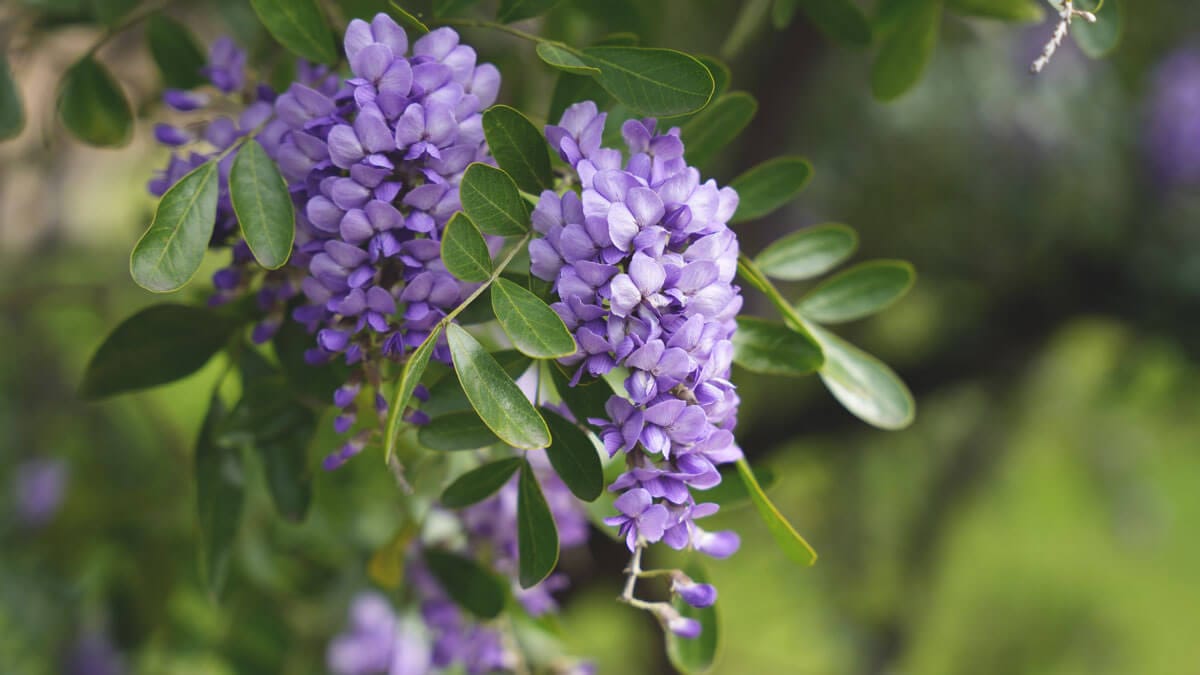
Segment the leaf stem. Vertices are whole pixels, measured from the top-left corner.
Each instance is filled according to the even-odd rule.
[[[740,275],[761,292],[775,305],[790,328],[796,332],[804,335],[815,342],[804,321],[792,305],[785,298],[751,258],[744,253],[739,253],[738,266]]]
[[[466,18],[446,18],[439,21],[444,24],[463,27],[488,28],[509,34],[522,39],[536,43],[550,43],[561,44],[538,35],[517,29],[507,25],[485,20]],[[571,47],[565,47],[570,51],[575,52]]]

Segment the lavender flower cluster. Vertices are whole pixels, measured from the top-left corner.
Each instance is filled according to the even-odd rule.
[[[410,547],[406,578],[418,604],[414,613],[399,616],[386,599],[377,593],[362,594],[353,601],[348,629],[330,644],[327,657],[330,670],[338,675],[421,675],[457,666],[471,675],[515,671],[521,660],[511,636],[500,626],[479,622],[464,614],[442,589],[422,560],[422,542],[419,537]],[[510,580],[513,593],[530,615],[539,616],[558,609],[552,594],[568,585],[565,576],[558,572],[530,589],[521,589],[517,583],[517,483],[515,477],[494,496],[457,514],[439,512],[437,516],[456,517],[467,542],[464,554],[490,559],[494,570]],[[558,529],[562,548],[567,549],[583,545],[588,536],[586,514],[549,465],[543,453],[528,454]],[[553,665],[553,672],[565,675],[587,675],[593,672],[590,665],[569,659]]]
[[[716,466],[743,457],[732,435],[739,399],[729,377],[733,354],[731,339],[742,300],[734,281],[739,244],[726,223],[737,207],[737,193],[710,180],[702,182],[698,170],[687,165],[678,127],[660,135],[653,119],[628,121],[621,127],[629,158],[617,150],[600,146],[606,118],[591,101],[568,107],[559,125],[546,127],[547,139],[578,176],[582,194],[544,192],[533,215],[534,228],[544,236],[530,244],[533,274],[552,283],[559,299],[553,306],[575,336],[581,351],[564,362],[579,365],[572,386],[586,374],[595,378],[623,366],[630,371],[624,383],[628,396],[614,395],[607,403],[608,420],[594,420],[610,457],[624,452],[627,469],[608,489],[622,493],[615,501],[620,514],[605,521],[618,527],[631,551],[660,540],[676,550],[689,547],[719,558],[734,554],[740,542],[735,532],[708,532],[694,522],[717,511],[717,504],[697,502],[694,492],[712,488],[722,480]],[[716,599],[712,587],[680,581],[684,599],[703,607]],[[668,627],[684,635],[699,630],[694,622],[676,622]]]
[[[1150,94],[1145,147],[1157,181],[1168,187],[1200,184],[1200,49],[1192,45],[1173,52],[1157,67]]]

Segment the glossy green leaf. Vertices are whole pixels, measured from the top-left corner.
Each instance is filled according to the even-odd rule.
[[[231,549],[240,524],[244,495],[244,475],[241,456],[238,448],[224,447],[216,442],[217,431],[224,421],[225,409],[219,398],[214,395],[197,439],[193,458],[196,486],[196,504],[199,530],[202,572],[211,593],[218,593],[226,576]]]
[[[482,233],[504,236],[522,235],[529,231],[531,207],[521,196],[516,184],[510,176],[500,169],[480,163],[473,163],[465,172],[460,189],[460,197],[464,210]]]
[[[65,127],[77,138],[88,144],[104,147],[114,147],[126,145],[132,137],[133,125],[133,112],[119,84],[102,64],[88,56],[73,65],[65,74],[59,86],[58,103],[59,116]]]
[[[1070,28],[1070,34],[1083,52],[1093,58],[1099,58],[1113,51],[1119,45],[1124,29],[1124,9],[1122,0],[1106,0],[1098,13],[1094,13],[1098,21],[1093,24],[1079,18],[1073,21]],[[1085,3],[1076,3],[1077,8],[1084,9],[1089,6]]]
[[[481,619],[493,619],[500,615],[505,603],[506,589],[497,577],[474,560],[457,554],[434,548],[426,548],[424,554],[426,565],[450,598],[457,604]]]
[[[464,410],[432,418],[428,423],[420,426],[418,430],[418,442],[423,446],[432,450],[447,451],[473,450],[497,444],[499,440],[474,410]]]
[[[842,272],[821,284],[804,296],[796,307],[805,316],[821,323],[840,323],[854,320],[879,312],[905,295],[911,288],[915,280],[915,271],[910,263],[897,260],[878,260],[860,264]]]
[[[22,101],[5,54],[0,49],[0,141],[17,136],[25,126],[25,114]]]
[[[462,475],[447,487],[441,497],[441,504],[448,508],[462,508],[482,501],[490,497],[506,484],[512,476],[523,465],[523,459],[519,457],[510,457],[482,465]]]
[[[446,226],[441,243],[441,257],[448,271],[462,281],[480,283],[489,279],[493,271],[493,267],[487,243],[474,224],[466,214],[457,211]]]
[[[884,38],[872,69],[871,80],[872,91],[877,99],[884,101],[894,100],[906,92],[917,83],[931,60],[937,41],[944,0],[895,0],[893,9],[889,11],[894,23]]]
[[[206,65],[207,57],[189,30],[179,22],[160,13],[156,13],[149,18],[146,25],[146,37],[151,55],[161,74],[164,85],[171,88],[190,89],[199,86],[205,82],[201,69]]]
[[[605,406],[614,393],[612,388],[604,378],[593,378],[585,375],[575,387],[570,386],[570,378],[561,365],[556,363],[549,368],[557,391],[563,402],[577,419],[585,421],[591,418],[603,419],[607,417]]]
[[[876,358],[815,325],[808,323],[807,327],[820,344],[825,355],[825,361],[819,372],[823,382],[836,399],[850,412],[869,424],[883,429],[894,430],[902,429],[910,425],[915,415],[915,403],[907,387],[891,369]]]
[[[533,358],[558,358],[568,356],[576,352],[577,348],[574,339],[557,313],[538,297],[523,287],[506,279],[500,278],[491,286],[491,298],[494,311],[501,326],[518,350]]]
[[[716,661],[721,633],[716,605],[698,609],[691,606],[677,596],[673,601],[673,606],[681,615],[699,621],[701,628],[700,635],[695,638],[682,638],[669,631],[664,631],[667,647],[667,655],[672,665],[683,675],[699,675],[709,672]],[[682,570],[696,583],[708,583],[710,580],[704,568],[698,560],[692,559]]]
[[[583,50],[584,62],[602,71],[595,78],[606,91],[639,114],[650,116],[670,117],[695,112],[707,105],[715,88],[714,80],[707,67],[694,57],[674,50],[654,48],[608,46],[604,47],[589,47]]]
[[[522,588],[530,588],[546,578],[557,565],[559,554],[559,543],[556,525],[531,465],[525,460],[521,469],[518,484],[518,550],[519,582]]]
[[[405,9],[395,0],[390,0],[387,10],[389,14],[401,24],[415,31],[420,35],[427,34],[430,30],[427,25],[416,16]]]
[[[820,31],[833,40],[848,45],[861,47],[870,44],[872,37],[870,24],[861,9],[851,0],[799,0],[798,7]],[[780,12],[780,0],[776,0],[774,11]]]
[[[812,174],[811,165],[802,157],[786,156],[769,160],[750,169],[733,180],[730,185],[739,194],[739,206],[730,222],[737,223],[756,219],[766,216],[795,198],[804,189]]]
[[[186,284],[197,271],[207,250],[215,223],[218,193],[218,174],[216,161],[209,161],[186,174],[162,196],[150,226],[136,244],[131,255],[131,274],[136,283],[150,291],[161,293],[177,290]]]
[[[502,23],[510,23],[542,15],[558,4],[562,0],[501,0],[497,15],[497,19]]]
[[[587,433],[582,430],[579,426],[551,410],[543,408],[543,416],[551,432],[553,440],[547,451],[548,458],[555,471],[575,496],[586,502],[594,501],[603,492],[604,486],[603,470],[597,448]]]
[[[749,316],[742,316],[737,319],[738,327],[732,338],[735,363],[749,371],[762,374],[788,376],[802,376],[811,374],[821,367],[823,357],[819,346],[803,334],[795,331],[783,324]]]
[[[753,118],[757,111],[758,105],[754,97],[745,92],[734,92],[722,96],[682,126],[681,137],[686,146],[685,156],[689,164],[700,166],[706,165],[724,148],[738,136]]]
[[[714,80],[714,97],[721,95],[728,89],[732,76],[729,66],[720,60],[714,57],[706,55],[697,55],[696,57],[709,71]]]
[[[549,147],[541,131],[530,122],[523,114],[508,106],[496,105],[484,112],[482,123],[488,147],[500,168],[508,174],[520,189],[535,195],[553,187],[553,177],[550,164]],[[547,43],[539,43],[540,47]]]
[[[457,378],[451,373],[437,381],[430,389],[429,400],[421,404],[421,410],[434,417],[457,411],[471,410],[471,405]],[[527,371],[532,362],[530,358],[514,349],[492,353],[492,356],[510,378],[516,380]]]
[[[198,370],[227,343],[237,326],[232,320],[207,308],[163,303],[144,309],[125,320],[109,335],[92,357],[85,371],[80,391],[81,398],[93,400],[121,393],[154,387],[180,379]]]
[[[801,565],[810,566],[816,562],[817,556],[815,551],[784,517],[766,495],[756,479],[746,460],[742,459],[737,462],[738,472],[753,504],[777,544],[788,558]]]
[[[768,276],[787,281],[798,281],[817,277],[829,271],[850,257],[858,247],[858,234],[850,227],[834,223],[828,223],[807,228],[790,234],[768,245],[754,260],[760,270]]]
[[[947,8],[959,14],[1011,21],[1030,22],[1039,22],[1046,16],[1041,4],[1035,0],[947,0]]]
[[[281,44],[296,55],[317,63],[333,64],[337,61],[338,55],[333,34],[316,0],[250,0],[254,10],[270,34]]]
[[[233,207],[246,242],[258,262],[268,269],[279,269],[290,259],[295,233],[295,217],[293,203],[286,184],[275,163],[255,139],[248,139],[238,151],[229,176],[229,189]]]
[[[402,370],[394,391],[394,395],[390,403],[385,435],[385,457],[389,459],[393,456],[407,406],[429,363],[433,351],[436,346],[441,332],[440,328],[435,327],[423,343],[410,354]]]
[[[722,478],[721,482],[703,493],[704,501],[719,504],[723,513],[728,509],[740,507],[748,503],[750,498],[749,493],[745,485],[737,474],[736,466],[724,465],[720,471]],[[756,480],[764,491],[769,489],[778,482],[778,476],[770,467],[757,466],[752,468]]]
[[[559,70],[577,75],[594,76],[602,72],[597,68],[587,65],[576,53],[560,43],[550,42],[539,42],[536,47],[536,53],[543,62]]]
[[[508,444],[521,449],[535,449],[547,447],[550,442],[550,433],[544,421],[515,383],[471,335],[455,324],[447,326],[447,335],[456,373],[471,405],[491,431]]]

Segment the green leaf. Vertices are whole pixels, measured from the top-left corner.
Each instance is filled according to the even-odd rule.
[[[811,227],[789,234],[767,246],[755,259],[760,270],[768,276],[787,281],[798,281],[817,277],[829,271],[850,257],[858,247],[858,236],[852,228],[841,224],[829,223]]]
[[[389,460],[393,457],[405,411],[416,387],[424,374],[438,341],[441,329],[436,326],[426,339],[408,358],[403,368],[390,404],[385,436],[385,457]]]
[[[531,465],[525,460],[522,465],[518,485],[518,536],[519,582],[522,588],[530,588],[546,578],[553,570],[557,563],[559,555],[559,542],[555,522],[547,504]]]
[[[522,235],[529,231],[531,207],[521,196],[516,184],[510,176],[502,170],[480,163],[473,163],[466,170],[460,188],[461,201],[465,212],[483,233],[502,236]]]
[[[464,410],[432,418],[427,424],[418,427],[418,442],[423,446],[432,450],[447,451],[473,450],[497,444],[499,440],[474,410]]]
[[[815,551],[784,517],[769,499],[759,484],[745,459],[737,461],[738,472],[755,507],[777,544],[788,558],[801,565],[810,566],[816,562],[817,556]]]
[[[510,457],[482,465],[462,475],[446,488],[441,497],[441,504],[446,507],[456,509],[472,505],[489,498],[508,482],[512,476],[522,465],[524,460],[520,457]]]
[[[445,228],[441,244],[441,253],[443,261],[448,271],[460,280],[468,282],[483,282],[489,279],[493,271],[492,262],[487,244],[474,224],[467,215],[460,211],[455,213]]]
[[[915,271],[910,263],[897,260],[879,260],[860,264],[845,271],[824,282],[804,296],[796,307],[805,316],[817,322],[830,324],[851,321],[879,312],[905,295],[911,288],[915,280]]]
[[[163,195],[157,207],[152,223],[134,247],[131,257],[131,274],[136,283],[150,291],[161,293],[178,290],[190,280],[200,266],[209,243],[215,223],[218,193],[218,174],[216,161],[208,161],[185,175]]]
[[[92,357],[85,371],[80,391],[81,398],[94,400],[121,393],[153,387],[180,379],[198,370],[227,343],[238,324],[210,309],[173,304],[161,304],[144,309],[125,320],[109,335]]]
[[[550,443],[550,433],[544,421],[515,383],[471,335],[454,323],[447,327],[448,341],[458,379],[472,406],[488,427],[502,440],[515,447],[523,449],[535,449],[547,447]]]
[[[574,423],[549,409],[543,409],[543,415],[552,435],[553,441],[547,449],[547,455],[554,470],[576,497],[586,502],[595,501],[603,491],[604,485],[603,470],[597,449],[590,436]]]
[[[722,478],[721,482],[703,493],[704,501],[719,504],[723,512],[728,509],[739,507],[749,502],[750,496],[745,485],[737,474],[737,468],[726,465],[720,471]],[[768,467],[759,466],[753,468],[754,475],[761,488],[765,491],[770,488],[778,482],[778,475]]]
[[[493,619],[500,615],[505,603],[506,590],[498,578],[475,561],[457,554],[434,548],[426,548],[424,554],[426,565],[450,598],[457,604],[481,619]]]
[[[268,269],[277,269],[285,265],[291,254],[295,232],[294,206],[286,184],[275,163],[255,139],[248,139],[237,152],[229,177],[229,187],[232,204],[246,242],[259,263]]]
[[[552,42],[539,42],[535,50],[540,59],[547,64],[562,71],[578,75],[593,76],[599,75],[601,71],[597,68],[588,65],[572,50],[560,43]]]
[[[807,322],[807,326],[820,345],[825,355],[825,361],[819,372],[823,382],[836,399],[850,412],[869,424],[883,429],[898,430],[910,425],[915,415],[915,403],[907,387],[891,369],[876,358],[813,324]]]
[[[277,358],[294,391],[316,404],[327,405],[336,389],[346,381],[346,375],[341,372],[342,366],[337,361],[315,366],[308,363],[304,357],[305,352],[313,347],[315,343],[314,337],[297,321],[284,320],[272,341]]]
[[[254,10],[270,34],[281,44],[296,55],[317,63],[332,64],[339,60],[333,34],[316,0],[250,0]]]
[[[1124,9],[1122,0],[1106,0],[1100,11],[1095,13],[1097,21],[1094,25],[1077,17],[1071,24],[1070,34],[1083,52],[1090,57],[1099,58],[1113,51],[1119,45],[1124,29]],[[1078,8],[1085,9],[1085,3],[1077,3]]]
[[[501,23],[510,23],[542,15],[558,4],[562,0],[501,0],[497,18]]]
[[[207,61],[205,54],[189,30],[179,22],[160,13],[156,13],[149,18],[146,28],[146,37],[151,55],[161,74],[166,88],[190,89],[202,85],[205,80],[201,72]]]
[[[685,156],[689,164],[703,166],[710,162],[722,149],[737,137],[753,118],[757,111],[758,106],[754,97],[745,92],[735,92],[723,96],[687,122],[682,128],[681,138],[686,146]]]
[[[1039,22],[1044,19],[1045,14],[1041,5],[1033,0],[947,0],[947,8],[959,14],[1011,21],[1028,22]]]
[[[862,10],[850,0],[799,0],[799,6],[813,24],[824,34],[835,41],[853,46],[863,47],[870,44],[872,37],[871,27]],[[775,10],[780,11],[780,0],[776,0]]]
[[[434,417],[451,412],[471,410],[471,405],[457,378],[452,373],[435,382],[430,389],[429,400],[421,404],[421,410]],[[492,356],[510,378],[516,380],[527,371],[532,362],[530,358],[514,349],[492,353]]]
[[[126,145],[132,137],[133,125],[133,112],[118,83],[104,66],[88,55],[76,63],[66,72],[59,86],[58,103],[59,116],[66,128],[82,142],[101,147],[116,147]]]
[[[115,26],[139,4],[141,0],[91,0],[92,12],[99,23],[108,26]]]
[[[792,156],[786,156],[769,160],[750,169],[733,180],[730,185],[739,194],[739,206],[730,222],[738,223],[756,219],[766,216],[795,198],[803,189],[812,175],[811,165],[803,158]]]
[[[732,338],[735,363],[749,371],[767,375],[800,376],[809,375],[821,367],[823,357],[820,347],[806,336],[781,323],[772,322],[757,317],[743,316],[737,319],[738,327]]]
[[[585,377],[574,387],[570,386],[570,381],[561,364],[555,363],[549,368],[557,391],[563,402],[577,419],[584,421],[590,418],[607,418],[605,407],[614,392],[608,382],[602,378]]]
[[[244,474],[240,454],[236,448],[222,446],[216,443],[217,430],[224,423],[225,410],[218,396],[214,395],[195,445],[194,457],[197,515],[200,534],[201,566],[210,591],[216,594],[223,585],[233,542],[239,528],[244,498]]]
[[[22,101],[14,80],[5,54],[0,49],[0,141],[15,137],[21,132],[25,124],[25,115]]]
[[[788,27],[794,18],[795,14],[799,7],[800,0],[774,0],[771,13],[772,25],[778,30],[782,30]]]
[[[536,195],[545,190],[553,187],[553,177],[550,164],[549,147],[541,132],[523,114],[508,106],[496,105],[484,112],[482,123],[488,146],[501,169],[508,173],[519,189]],[[539,42],[539,48],[545,44]]]
[[[727,90],[732,77],[730,68],[722,61],[714,57],[706,55],[697,55],[696,57],[709,71],[714,80],[714,92],[713,96],[719,96]]]
[[[707,105],[715,88],[714,78],[702,63],[690,55],[669,49],[612,46],[608,47],[589,47],[583,50],[584,62],[602,71],[595,78],[605,90],[639,114],[650,116],[669,117],[695,112]]]
[[[884,39],[872,69],[871,80],[872,91],[876,98],[882,101],[891,101],[905,93],[918,82],[930,61],[937,42],[944,0],[896,0],[889,12],[890,19],[894,24]]]
[[[420,34],[426,34],[430,30],[427,25],[415,16],[400,6],[395,0],[391,0],[387,10],[390,15],[400,23],[407,26]]]
[[[477,4],[479,0],[434,0],[432,8],[435,16],[441,18],[453,16],[460,14]]]
[[[491,298],[494,312],[501,326],[518,350],[533,358],[561,358],[575,353],[577,349],[574,339],[557,313],[530,291],[506,279],[500,278],[491,286]]]
[[[682,616],[694,619],[701,624],[701,634],[695,638],[682,638],[669,631],[664,631],[667,645],[667,655],[672,665],[683,675],[697,675],[709,672],[716,660],[719,645],[720,633],[718,613],[715,604],[705,608],[697,609],[686,603],[682,598],[676,597],[673,601],[673,606]],[[710,580],[705,570],[698,560],[693,559],[684,568],[685,574],[697,583],[706,583]]]

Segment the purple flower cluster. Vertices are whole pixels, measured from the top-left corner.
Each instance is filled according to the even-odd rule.
[[[361,595],[353,602],[349,629],[334,639],[327,653],[329,669],[338,675],[423,675],[458,666],[471,675],[498,672],[512,672],[520,660],[511,637],[501,626],[478,622],[467,615],[449,598],[422,561],[422,541],[417,541],[410,547],[406,578],[419,604],[411,614],[400,619],[386,600],[376,594]],[[459,513],[437,511],[437,516],[457,520],[467,542],[464,554],[489,558],[495,571],[512,580],[513,592],[530,614],[537,616],[557,609],[551,592],[566,587],[566,578],[558,573],[531,589],[520,589],[516,581],[517,482],[515,478],[492,497]],[[529,454],[560,534],[562,548],[581,546],[587,539],[587,519],[581,506],[550,467],[543,455]],[[555,664],[552,671],[566,675],[590,675],[590,665],[572,661]]]
[[[713,487],[722,480],[716,466],[742,457],[732,435],[739,399],[729,377],[732,359],[731,339],[742,300],[733,280],[737,270],[738,241],[726,223],[737,206],[737,193],[710,180],[702,182],[698,170],[686,164],[678,128],[657,134],[655,120],[629,120],[621,127],[629,155],[600,145],[606,118],[591,101],[570,106],[559,125],[546,127],[547,139],[578,176],[581,194],[544,192],[532,218],[535,229],[544,236],[530,244],[532,272],[553,284],[559,299],[553,306],[575,335],[581,351],[564,362],[579,365],[572,386],[584,375],[596,377],[622,366],[630,372],[624,383],[628,396],[614,395],[607,403],[608,420],[594,420],[610,457],[624,452],[628,469],[608,489],[622,493],[615,502],[620,514],[605,521],[619,527],[631,551],[647,543],[662,541],[675,549],[692,548],[720,558],[733,554],[740,542],[735,532],[707,532],[694,522],[717,511],[715,503],[697,503],[693,493]],[[703,594],[687,593],[682,597],[704,602]]]
[[[315,364],[340,355],[376,385],[377,358],[398,358],[424,341],[434,326],[474,288],[449,274],[440,260],[440,235],[450,217],[461,208],[458,185],[469,163],[490,160],[482,129],[481,111],[494,102],[500,82],[499,70],[489,64],[476,65],[476,53],[449,27],[432,31],[413,43],[411,57],[406,32],[384,13],[371,21],[353,20],[345,33],[345,49],[353,74],[334,95],[297,82],[275,101],[275,112],[283,127],[275,156],[298,204],[296,246],[292,263],[307,270],[301,286],[307,301],[292,314],[315,335],[317,345],[307,356]],[[348,431],[355,419],[354,402],[362,382],[360,374],[335,394],[335,403],[344,410],[337,423],[339,432]],[[358,435],[326,460],[326,468],[335,468],[365,447],[366,435]],[[434,358],[449,360],[444,343],[435,349]],[[377,397],[377,414],[386,415],[386,402]]]
[[[1158,180],[1169,185],[1200,184],[1200,48],[1191,47],[1180,50],[1172,54],[1157,68],[1150,96],[1146,144],[1148,156]]]

